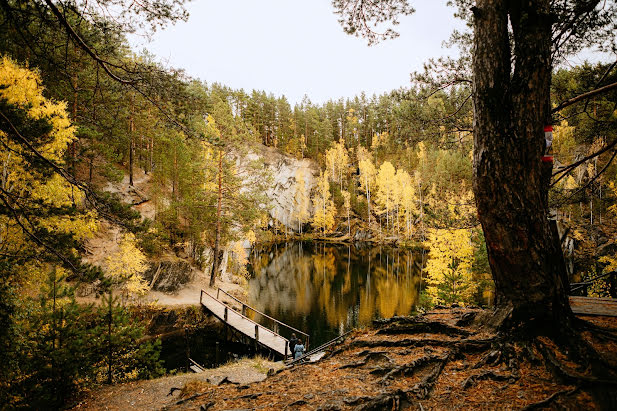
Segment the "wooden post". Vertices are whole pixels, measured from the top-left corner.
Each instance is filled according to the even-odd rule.
[[[224,321],[227,322],[228,320],[228,309],[225,305],[224,310]]]
[[[257,354],[258,350],[258,345],[259,335],[258,326],[256,323],[255,328],[255,334],[254,347],[254,351],[255,355]]]
[[[185,326],[184,331],[184,333],[186,361],[186,372],[190,372],[190,349],[188,333],[188,330]]]
[[[285,351],[284,358],[287,359],[288,355],[289,343],[287,340],[285,343]]]
[[[246,305],[244,304],[242,304],[242,315],[245,316],[246,316]]]

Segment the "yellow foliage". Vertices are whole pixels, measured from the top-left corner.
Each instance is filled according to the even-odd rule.
[[[359,163],[364,160],[370,159],[371,157],[369,152],[364,146],[360,145],[358,145],[356,149],[356,158],[358,162]]]
[[[250,230],[246,233],[245,237],[247,241],[249,241],[250,244],[254,244],[256,241],[256,235],[254,231],[252,230]]]
[[[359,161],[360,181],[360,186],[363,191],[369,196],[375,185],[376,173],[376,169],[372,162],[370,158]]]
[[[462,303],[469,302],[476,288],[472,278],[471,270],[473,261],[474,251],[470,230],[464,229],[434,229],[429,231],[428,243],[429,249],[429,257],[426,268],[429,285],[427,291],[434,303],[441,303],[450,304],[456,302]]]
[[[418,144],[418,151],[417,156],[422,166],[427,156],[425,144],[421,141]]]
[[[92,235],[96,230],[96,213],[75,213],[71,216],[55,214],[50,217],[44,217],[48,208],[68,208],[81,206],[84,196],[82,192],[57,173],[51,172],[49,178],[40,175],[27,159],[32,155],[31,150],[16,142],[0,129],[0,140],[7,149],[0,150],[0,167],[2,174],[0,181],[3,190],[27,201],[34,200],[29,205],[30,210],[29,223],[36,228],[44,228],[51,232],[71,234],[78,240],[82,240]],[[51,126],[44,143],[37,144],[35,140],[31,141],[35,149],[47,159],[59,165],[63,165],[63,156],[69,144],[75,140],[75,127],[71,125],[65,103],[58,103],[44,97],[42,84],[38,72],[20,66],[7,57],[1,57],[0,62],[0,98],[10,105],[25,112],[28,121],[44,121]],[[36,247],[15,220],[5,216],[0,218],[0,246],[4,247],[6,253],[30,247]]]
[[[330,189],[328,181],[328,171],[324,172],[321,172],[317,182],[317,185],[315,193],[313,197],[313,203],[314,211],[313,224],[314,228],[319,229],[324,233],[330,230],[334,224],[335,207],[334,203],[331,199]]]
[[[140,297],[146,294],[149,288],[146,282],[141,275],[147,270],[148,266],[145,255],[137,248],[135,236],[129,233],[122,236],[118,251],[106,258],[106,271],[113,284],[119,287],[122,291],[124,300],[133,297]]]
[[[326,153],[326,165],[328,172],[329,170],[331,180],[340,184],[342,184],[343,178],[347,171],[349,160],[349,156],[343,140],[340,140],[332,146]]]
[[[304,173],[304,169],[300,168],[295,173],[296,186],[295,184],[294,203],[294,208],[293,217],[298,220],[298,231],[301,231],[302,225],[308,221],[310,217],[309,204],[309,194]]]
[[[379,205],[387,212],[393,210],[397,187],[396,177],[395,179],[396,172],[392,164],[386,161],[381,165],[377,176],[376,185],[377,185],[376,202]]]
[[[90,211],[83,215],[67,216],[53,216],[40,220],[40,226],[50,231],[61,233],[72,234],[79,242],[92,237],[97,230],[96,214],[94,211]]]
[[[247,251],[243,245],[243,241],[233,241],[228,247],[231,254],[234,271],[235,275],[245,276],[247,273],[246,265],[248,264],[248,255]]]
[[[52,126],[50,133],[50,142],[38,150],[49,159],[61,163],[62,155],[68,144],[75,139],[74,135],[75,129],[71,124],[66,110],[66,106],[64,102],[57,103],[44,97],[40,77],[37,72],[21,67],[5,56],[0,60],[0,98],[4,99],[8,104],[18,107],[27,111],[29,117],[35,120],[46,119]],[[5,136],[1,131],[0,135]]]
[[[371,147],[374,150],[387,145],[390,141],[390,137],[388,132],[384,132],[382,133],[375,133],[372,138]]]

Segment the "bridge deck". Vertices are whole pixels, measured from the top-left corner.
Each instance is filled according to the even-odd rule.
[[[200,300],[201,304],[211,312],[219,319],[236,330],[266,347],[284,356],[289,355],[288,340],[280,335],[248,318],[213,296],[202,290]]]
[[[576,314],[587,315],[612,316],[617,318],[617,299],[609,298],[596,298],[590,297],[570,296],[570,303],[572,311]]]

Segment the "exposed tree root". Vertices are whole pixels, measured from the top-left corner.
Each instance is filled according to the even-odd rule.
[[[421,382],[416,384],[410,391],[412,393],[419,399],[427,398],[430,394],[433,388],[435,383],[441,374],[451,355],[449,355],[441,361],[437,363],[433,369],[423,378]]]
[[[490,347],[495,340],[494,338],[488,339],[439,340],[437,339],[426,339],[408,338],[410,339],[396,340],[356,340],[347,346],[333,352],[334,355],[352,348],[358,348],[362,347],[366,348],[389,347],[408,347],[412,348],[419,347],[451,347],[456,345],[463,351],[469,352],[472,351],[481,351]]]
[[[574,374],[563,365],[550,351],[545,345],[538,341],[537,344],[538,349],[556,374],[567,382],[582,385],[604,384],[608,385],[617,386],[617,379],[612,380],[583,375],[581,374]]]
[[[377,375],[383,375],[383,378],[378,382],[383,383],[394,377],[401,375],[410,376],[421,367],[435,363],[441,363],[446,361],[447,357],[441,357],[433,355],[421,357],[410,363],[395,367],[382,367],[376,368],[370,371],[370,374]]]
[[[370,411],[393,410],[401,410],[401,399],[405,397],[405,393],[399,390],[395,391],[396,392],[385,393],[371,399],[367,402],[358,406],[353,410],[358,411]]]
[[[421,333],[442,334],[451,336],[456,335],[466,337],[473,334],[473,333],[467,330],[445,324],[440,322],[434,321],[429,322],[425,321],[418,321],[414,323],[398,324],[388,326],[377,331],[377,334],[393,335],[402,334],[417,334]]]
[[[613,329],[607,328],[601,326],[585,320],[584,319],[576,318],[574,323],[583,331],[590,331],[593,335],[605,340],[612,341],[617,341],[617,329]]]
[[[514,382],[518,378],[512,374],[499,374],[492,371],[486,371],[479,374],[473,375],[467,378],[464,382],[462,386],[465,389],[469,388],[476,384],[478,380],[479,381],[485,380],[500,381],[509,381]]]
[[[567,329],[552,327],[518,328],[505,320],[509,310],[496,310],[491,318],[478,310],[458,309],[414,318],[400,317],[378,322],[375,330],[364,330],[349,341],[340,344],[317,365],[300,365],[292,370],[285,370],[260,385],[252,386],[240,397],[227,386],[216,387],[215,397],[201,396],[202,401],[217,400],[215,407],[222,409],[254,408],[273,409],[354,409],[359,410],[446,409],[458,406],[468,409],[511,407],[515,409],[535,409],[562,407],[576,408],[593,398],[594,404],[601,407],[612,403],[617,384],[617,370],[602,359],[595,347],[614,361],[615,343],[601,343],[596,332],[581,338],[581,330],[597,329],[582,322]]]
[[[524,408],[523,411],[527,411],[534,410],[546,407],[552,404],[555,400],[561,396],[568,396],[574,393],[580,389],[577,387],[569,390],[565,390],[559,391],[553,394],[547,398],[543,400],[529,405]]]
[[[362,361],[349,363],[339,367],[339,369],[356,368],[364,367],[372,363],[374,364],[385,363],[391,364],[394,361],[384,352],[377,352],[365,351],[358,356],[362,356],[366,357]]]

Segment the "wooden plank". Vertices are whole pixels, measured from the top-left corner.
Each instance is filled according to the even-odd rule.
[[[287,339],[260,325],[225,304],[214,297],[205,292],[202,292],[201,299],[201,303],[218,318],[238,331],[252,339],[257,341],[261,344],[285,356],[285,350],[288,343]]]
[[[586,297],[570,296],[570,303],[572,311],[576,314],[587,315],[610,316],[617,317],[617,299],[609,298],[600,298]]]

